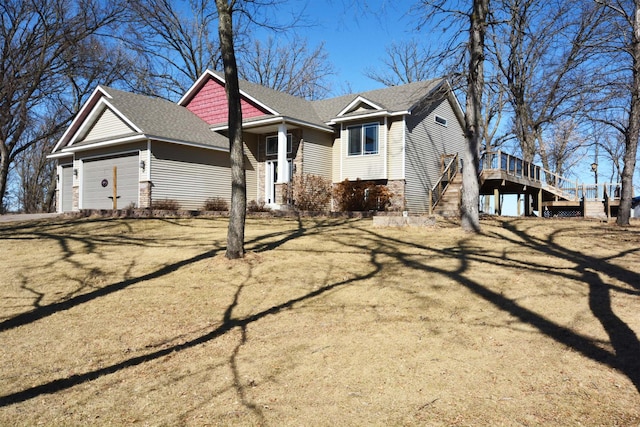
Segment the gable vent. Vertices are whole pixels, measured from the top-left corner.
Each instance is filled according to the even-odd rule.
[[[435,118],[435,122],[441,125],[446,127],[447,125],[447,119],[441,116],[436,115]]]

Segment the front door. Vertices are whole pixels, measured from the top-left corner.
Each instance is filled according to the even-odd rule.
[[[275,184],[278,182],[278,162],[274,160],[266,161],[265,191],[265,204],[276,204]],[[291,178],[293,173],[292,166],[292,161],[289,159],[287,162],[289,169],[289,175]]]
[[[275,204],[275,184],[277,181],[277,161],[266,161],[266,171],[265,184],[266,182],[265,191],[265,204]]]

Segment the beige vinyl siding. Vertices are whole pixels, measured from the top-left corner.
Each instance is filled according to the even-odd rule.
[[[386,142],[385,137],[387,133],[382,124],[378,128],[378,154],[348,156],[347,140],[348,128],[351,123],[342,127],[342,139],[346,142],[341,146],[342,166],[342,175],[340,180],[348,179],[353,180],[359,179],[364,180],[370,180],[385,179],[385,164],[386,160],[385,156]],[[371,123],[370,121],[359,123],[353,123],[353,125]]]
[[[245,159],[246,181],[247,200],[258,200],[258,176],[257,172],[258,168],[257,164],[258,152],[259,136],[246,133],[244,134],[245,144]],[[229,153],[223,153],[228,157]],[[230,170],[228,172],[230,175]]]
[[[181,145],[152,141],[151,147],[152,157],[150,175],[152,186],[152,202],[168,199],[177,201],[180,205],[181,209],[194,210],[202,209],[205,201],[212,197],[220,197],[230,202],[231,194],[230,164],[229,153]]]
[[[105,108],[94,124],[89,130],[83,140],[88,141],[98,140],[108,138],[130,134],[136,131],[122,120],[109,108]]]
[[[332,181],[335,183],[342,181],[341,170],[342,165],[341,161],[342,149],[341,137],[340,139],[341,132],[339,132],[334,135],[334,141],[332,149]]]
[[[73,205],[73,165],[71,163],[67,164],[61,165],[61,174],[59,184],[60,185],[59,192],[59,197],[60,208],[57,210],[60,212],[68,212],[72,211]]]
[[[403,166],[404,149],[403,144],[404,126],[405,124],[402,118],[398,119],[395,119],[389,123],[388,137],[388,172],[387,170],[388,179],[394,180],[399,179],[404,179]]]
[[[329,179],[332,179],[332,135],[313,130],[305,129],[303,136],[304,141],[303,156],[303,172],[306,174],[312,174],[322,176]]]
[[[407,209],[414,213],[423,213],[428,211],[428,202],[429,192],[440,177],[442,155],[449,154],[462,153],[465,142],[463,130],[448,99],[434,103],[426,105],[421,109],[415,109],[412,115],[406,117],[406,156],[405,160],[406,180],[405,194]],[[435,122],[436,115],[446,118],[448,123],[446,127]]]

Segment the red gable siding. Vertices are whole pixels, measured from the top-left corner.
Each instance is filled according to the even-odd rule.
[[[225,90],[223,85],[213,79],[209,79],[189,102],[185,107],[205,121],[210,124],[228,123],[228,110]],[[267,115],[267,112],[243,98],[241,101],[243,119]]]

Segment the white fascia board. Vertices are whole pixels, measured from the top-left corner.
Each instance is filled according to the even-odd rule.
[[[200,89],[204,84],[206,79],[210,77],[225,85],[227,83],[223,77],[217,75],[210,70],[206,70],[200,77],[191,87],[183,97],[178,101],[178,105],[185,106],[186,101],[192,97],[193,93]],[[279,115],[279,113],[260,101],[240,89],[241,98],[243,97],[249,100],[267,111],[271,114],[275,115]]]
[[[154,141],[170,143],[174,144],[194,147],[207,149],[224,152],[229,152],[229,148],[212,146],[210,145],[200,143],[185,141],[176,140],[168,138],[158,137],[152,136],[148,136],[148,139]]]
[[[290,124],[312,128],[329,133],[334,133],[333,129],[320,126],[316,124],[285,116],[277,116],[275,117],[271,117],[264,119],[247,122],[243,123],[243,129],[249,129],[257,127],[279,124],[283,122],[286,124]],[[228,130],[228,125],[222,125],[218,126],[212,126],[210,129],[217,132]]]
[[[329,125],[340,123],[343,123],[351,121],[357,121],[365,119],[374,118],[387,117],[397,115],[397,113],[390,113],[385,110],[381,111],[378,111],[370,113],[363,114],[344,117],[337,117],[331,120],[328,124]]]
[[[448,88],[448,94],[450,101],[453,105],[454,111],[462,127],[464,128],[465,114],[463,109],[459,102],[459,101],[448,80],[447,79],[446,84]]]
[[[81,135],[83,135],[86,129],[94,124],[100,114],[107,108],[111,109],[117,117],[123,121],[137,133],[141,134],[143,131],[130,120],[109,102],[106,98],[101,98],[84,121],[80,127],[70,140],[68,146],[71,146],[77,142],[77,138]]]
[[[368,105],[377,110],[383,110],[383,107],[382,107],[367,99],[361,96],[358,96],[342,110],[337,114],[337,116],[341,116],[345,114],[360,103],[364,103]]]
[[[334,133],[334,130],[311,123],[301,120],[289,117],[284,117],[286,123],[289,123],[297,125],[311,128],[329,133]]]
[[[147,139],[147,135],[141,134],[143,135],[135,135],[117,139],[110,140],[78,146],[72,146],[66,147],[61,150],[64,153],[72,153],[89,150],[97,148],[106,147],[125,143],[141,141]]]
[[[83,106],[81,108],[69,126],[60,139],[53,148],[52,153],[55,153],[61,146],[64,143],[70,138],[72,132],[77,133],[74,129],[76,129],[79,124],[79,122],[84,120],[83,118],[88,109],[92,108],[95,104],[95,99],[97,96],[102,97],[112,98],[101,86],[97,86]]]
[[[186,100],[190,98],[193,92],[200,89],[200,88],[204,83],[204,81],[210,77],[217,77],[211,71],[207,69],[192,85],[183,96],[177,103],[179,105],[184,106],[183,104]]]
[[[228,152],[229,148],[218,147],[200,143],[184,141],[161,137],[157,137],[152,135],[141,134],[112,140],[99,142],[98,143],[64,148],[61,153],[57,155],[61,157],[71,155],[76,152],[83,151],[112,146],[128,143],[149,140],[157,141],[202,148],[209,149],[217,151]]]
[[[71,157],[73,156],[73,153],[59,152],[57,153],[53,153],[46,156],[47,159],[58,159],[62,158]]]

